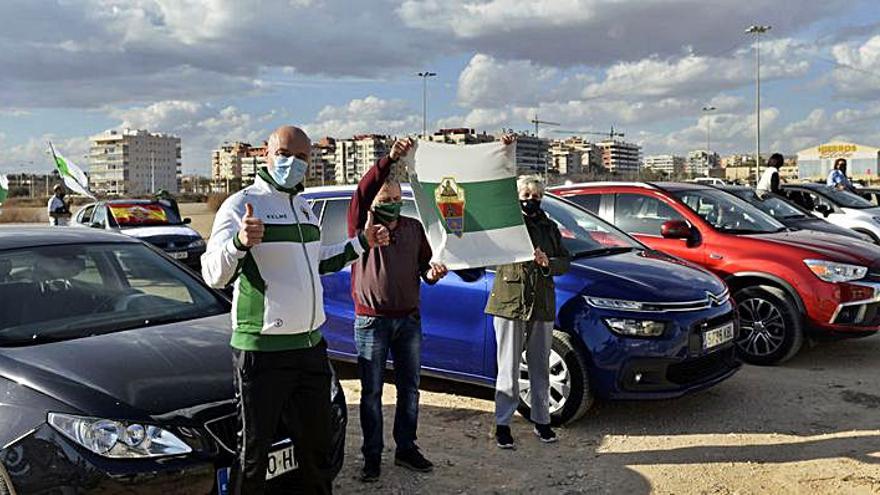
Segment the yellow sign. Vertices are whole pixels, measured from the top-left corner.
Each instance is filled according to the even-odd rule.
[[[854,144],[829,144],[827,145],[820,145],[817,149],[820,158],[824,159],[828,158],[849,157],[850,155],[858,150],[858,146]]]

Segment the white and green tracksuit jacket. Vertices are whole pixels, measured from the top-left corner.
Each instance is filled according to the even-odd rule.
[[[319,224],[308,203],[297,194],[301,189],[286,190],[277,185],[265,169],[261,169],[253,185],[229,197],[222,205],[216,216],[206,252],[201,259],[203,277],[210,286],[221,289],[234,281],[232,317],[234,331],[230,345],[238,349],[252,351],[273,351],[304,348],[316,345],[321,339],[320,328],[325,320],[322,285],[319,275],[340,270],[360,256],[367,246],[363,235],[333,246],[322,246]],[[237,237],[247,202],[253,206],[254,216],[265,222],[265,233],[262,243],[249,249],[241,245]]]

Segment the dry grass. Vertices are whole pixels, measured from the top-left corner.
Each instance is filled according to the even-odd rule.
[[[14,206],[5,206],[0,208],[0,223],[41,223],[45,221],[45,218],[41,214],[41,210],[30,208],[22,208]]]
[[[217,193],[213,193],[208,195],[207,202],[208,208],[213,212],[217,212],[222,204],[229,195]]]

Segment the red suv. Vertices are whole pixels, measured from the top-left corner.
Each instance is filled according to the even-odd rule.
[[[880,331],[880,248],[867,242],[824,233],[790,230],[768,215],[733,195],[711,187],[687,183],[589,183],[551,188],[552,192],[566,198],[599,215],[653,248],[679,257],[709,269],[725,280],[730,287],[737,305],[741,324],[737,345],[743,359],[754,364],[777,364],[795,356],[806,336],[863,337]]]

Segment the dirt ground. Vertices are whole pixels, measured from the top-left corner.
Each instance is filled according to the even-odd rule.
[[[393,440],[391,436],[395,395],[393,386],[386,380],[384,402],[386,443],[381,481],[365,485],[356,479],[361,466],[358,406],[360,386],[353,365],[339,364],[350,412],[346,464],[335,485],[338,493],[440,494],[480,493],[745,494],[756,493],[880,494],[880,335],[862,340],[820,344],[803,352],[780,368],[745,367],[729,380],[712,389],[677,400],[650,402],[598,403],[581,421],[558,430],[560,442],[546,446],[536,440],[527,421],[517,415],[512,428],[519,447],[514,452],[496,449],[493,437],[492,390],[433,379],[423,379],[418,444],[437,467],[431,474],[415,474],[393,465]]]

